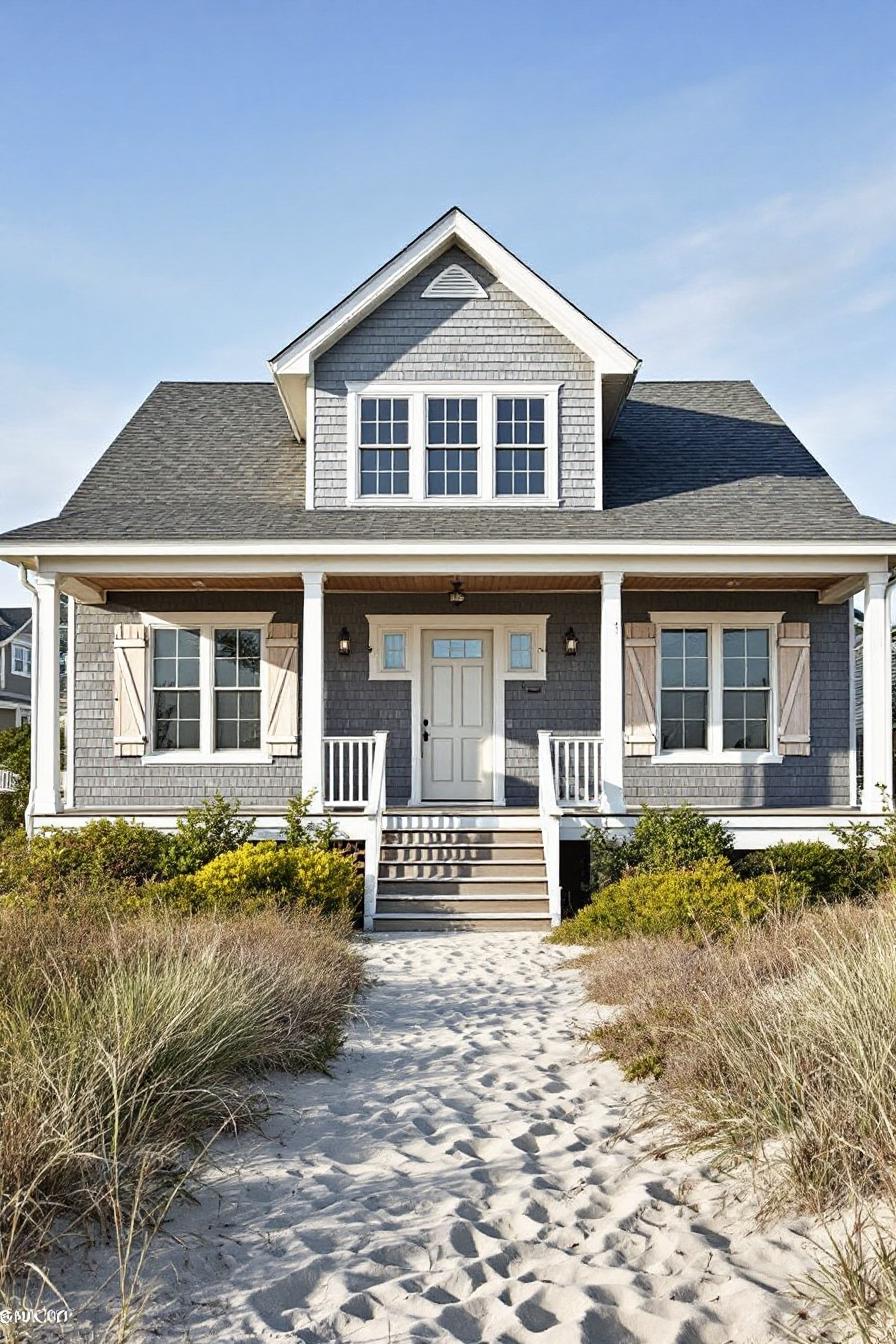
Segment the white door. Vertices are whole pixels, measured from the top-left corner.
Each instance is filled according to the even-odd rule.
[[[423,681],[421,739],[423,769],[423,800],[491,800],[493,796],[492,687],[493,670],[491,632],[452,630],[423,631]]]

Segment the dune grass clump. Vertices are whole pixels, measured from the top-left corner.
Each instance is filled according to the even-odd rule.
[[[27,1261],[43,1255],[70,1231],[95,1225],[102,1231],[152,1220],[184,1176],[209,1134],[254,1123],[264,1112],[263,1096],[249,1082],[263,1071],[322,1069],[341,1044],[352,1000],[362,982],[362,962],[349,941],[349,927],[308,912],[286,917],[270,910],[250,917],[177,919],[158,915],[104,918],[92,903],[79,910],[76,903],[38,909],[25,905],[0,908],[0,1192],[0,1296],[10,1296]]]

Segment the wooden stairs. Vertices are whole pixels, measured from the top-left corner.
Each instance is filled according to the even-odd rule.
[[[384,818],[374,919],[374,931],[489,929],[513,931],[535,929],[547,931],[551,926],[545,858],[540,822],[536,813],[509,813],[502,810],[501,814],[389,813]]]

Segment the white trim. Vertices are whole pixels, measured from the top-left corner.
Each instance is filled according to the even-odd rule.
[[[849,758],[850,802],[852,806],[859,806],[858,788],[857,710],[857,696],[856,673],[857,650],[855,608],[854,596],[848,599],[850,652],[848,683],[849,691]]]
[[[474,508],[483,505],[502,507],[535,508],[556,505],[559,499],[559,395],[562,383],[528,382],[398,382],[386,381],[346,382],[346,432],[347,504],[351,507],[397,508],[413,506]],[[479,435],[478,492],[474,495],[428,495],[427,490],[427,399],[433,397],[454,397],[476,399]],[[495,490],[496,402],[498,398],[543,398],[545,402],[545,493],[541,495],[498,495]],[[405,495],[361,495],[359,472],[361,398],[405,398],[409,403],[409,492]]]
[[[739,578],[767,572],[761,557],[785,560],[802,567],[788,572],[837,575],[851,568],[887,569],[888,551],[878,542],[725,541],[720,539],[673,542],[642,539],[634,541],[566,540],[560,537],[547,540],[431,540],[393,538],[381,541],[314,538],[304,541],[273,541],[261,537],[249,540],[185,541],[93,541],[0,542],[0,558],[33,566],[38,554],[54,560],[93,556],[99,564],[118,556],[130,558],[172,557],[181,563],[185,557],[206,558],[223,562],[230,557],[262,558],[281,557],[289,563],[283,572],[296,573],[296,561],[310,556],[383,557],[401,555],[416,558],[458,555],[458,547],[471,556],[522,557],[542,556],[556,562],[562,557],[581,557],[591,567],[612,567],[606,563],[611,557],[641,557],[644,565],[653,564],[658,556],[689,562],[704,562],[692,571],[712,574],[721,557],[736,557],[745,563],[733,576]],[[815,572],[810,566],[822,559],[843,561]],[[39,567],[44,575],[60,571],[61,564]],[[643,572],[630,563],[625,566],[627,574]],[[563,569],[557,562],[551,568]]]
[[[64,807],[74,807],[76,757],[75,746],[75,699],[76,653],[75,646],[76,638],[77,604],[76,599],[70,593],[67,597],[66,696],[66,714],[65,729],[66,759],[63,782],[64,788]]]
[[[312,793],[311,811],[318,813],[323,810],[324,790],[323,750],[325,718],[324,653],[324,623],[325,619],[324,572],[319,569],[302,570],[303,598],[301,626],[300,741],[302,784],[303,793]]]
[[[887,569],[866,573],[862,637],[863,641],[863,781],[861,805],[863,812],[876,812],[881,806],[881,793],[892,801],[893,781],[892,643],[889,606],[889,575]]]
[[[653,764],[662,765],[712,764],[725,765],[752,764],[779,764],[784,760],[778,749],[777,627],[783,618],[784,612],[677,612],[651,611],[648,619],[657,626],[656,649],[656,751],[650,759]],[[662,655],[662,629],[707,627],[709,632],[707,713],[707,747],[703,749],[680,749],[665,750],[661,749]],[[769,636],[768,748],[761,750],[725,750],[722,745],[723,723],[723,668],[722,635],[724,628],[767,628]]]
[[[261,643],[261,677],[258,689],[260,731],[264,731],[268,713],[267,679],[263,672],[267,661],[267,628],[275,613],[194,611],[190,612],[145,612],[140,614],[140,620],[151,628],[146,660],[145,689],[147,750],[139,757],[143,766],[197,766],[236,764],[271,764],[274,757],[263,748],[219,749],[214,748],[214,633],[218,629],[230,626],[259,627]],[[186,627],[199,629],[200,748],[195,749],[156,750],[154,742],[154,716],[153,633],[159,629],[176,629]]]
[[[0,641],[0,650],[14,641],[19,641],[27,630],[29,639],[31,638],[31,628],[33,619],[33,615],[29,614],[22,624],[15,629],[4,640]]]
[[[622,587],[624,576],[621,571],[608,570],[601,572],[600,621],[600,730],[602,741],[600,761],[602,778],[601,786],[605,809],[611,813],[624,812],[625,696],[624,692]]]
[[[601,372],[635,374],[640,363],[637,358],[456,207],[446,213],[318,321],[268,361],[274,375],[308,374],[312,359],[332,345],[456,241],[464,249],[553,326],[594,360]]]
[[[411,682],[411,794],[407,805],[422,806],[422,773],[420,753],[416,748],[419,741],[422,717],[423,633],[428,630],[456,627],[491,632],[493,665],[493,735],[492,752],[494,791],[493,806],[504,806],[506,787],[505,687],[506,681],[545,681],[547,661],[546,647],[548,614],[501,615],[477,614],[468,621],[447,609],[442,619],[438,612],[395,616],[391,614],[366,614],[369,631],[368,679],[373,680],[403,680]],[[530,671],[509,668],[509,632],[534,632],[535,667]],[[381,665],[382,636],[387,633],[402,632],[406,637],[406,667],[402,669],[384,669]]]
[[[312,361],[305,388],[306,409],[305,442],[305,508],[310,511],[315,509],[315,409],[316,403],[314,366]]]
[[[31,811],[46,814],[58,813],[60,806],[59,675],[59,597],[56,578],[39,574],[34,576],[35,612],[36,655],[32,680],[33,770]]]
[[[594,375],[594,504],[595,510],[603,510],[604,448],[603,421],[603,402],[602,381],[598,371],[595,366]]]
[[[11,644],[10,651],[10,675],[30,680],[32,673],[32,647],[30,643],[27,644],[15,639]],[[15,665],[15,658],[17,652],[28,656],[22,661],[27,661],[27,670],[18,669]]]

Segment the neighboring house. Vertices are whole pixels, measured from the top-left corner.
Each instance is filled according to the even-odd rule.
[[[460,211],[452,209],[273,358],[270,383],[160,383],[57,516],[0,538],[0,557],[27,567],[37,596],[37,685],[32,825],[77,825],[96,816],[128,815],[163,828],[216,788],[258,817],[259,834],[278,834],[288,798],[302,790],[339,812],[344,833],[365,845],[367,924],[385,928],[469,918],[519,923],[558,919],[560,844],[583,837],[587,821],[625,829],[643,804],[691,803],[726,821],[743,849],[787,837],[819,837],[858,809],[852,704],[852,595],[865,592],[864,811],[879,809],[878,784],[892,788],[887,583],[896,552],[896,527],[860,514],[749,381],[640,382],[637,357]],[[40,650],[57,647],[60,589],[76,598],[69,636],[69,761],[60,780],[57,664]]]
[[[32,608],[24,607],[0,607],[0,731],[30,720],[31,710],[31,681],[32,665],[31,628]]]

